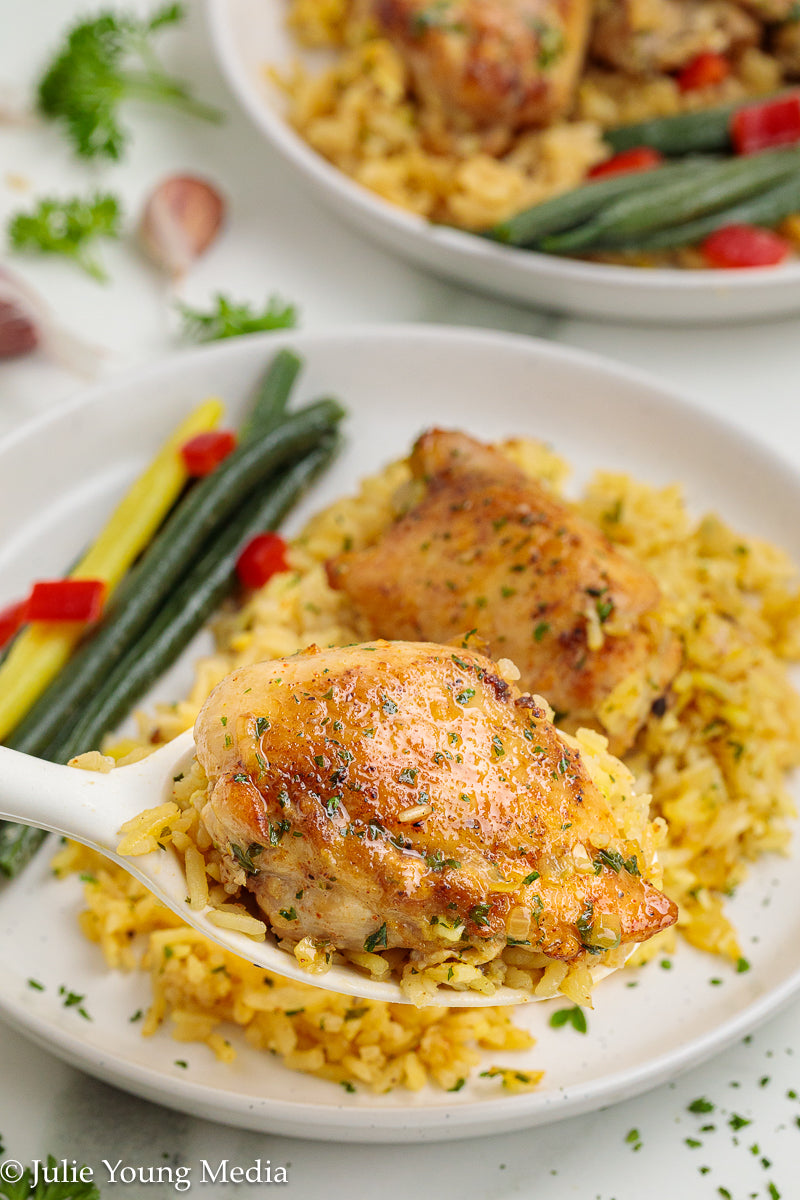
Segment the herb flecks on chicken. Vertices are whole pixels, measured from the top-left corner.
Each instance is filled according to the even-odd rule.
[[[500,149],[521,129],[545,126],[569,110],[573,102],[586,44],[590,12],[590,0],[366,0],[374,20],[407,61],[428,131],[438,130],[441,137],[467,132],[480,134],[489,149]]]
[[[577,751],[553,726],[542,703],[502,679],[494,662],[474,652],[440,645],[376,642],[294,656],[238,669],[219,685],[204,706],[196,726],[197,757],[210,782],[202,819],[215,844],[227,857],[232,877],[251,891],[277,935],[294,943],[307,937],[350,951],[407,948],[422,956],[448,945],[487,947],[487,959],[510,944],[527,945],[562,962],[597,961],[592,957],[621,943],[645,940],[676,920],[676,907],[647,880],[648,856],[637,842],[626,836]]]
[[[520,687],[543,695],[570,727],[593,722],[609,735],[615,754],[626,748],[678,669],[681,649],[654,616],[660,597],[655,579],[545,485],[531,478],[499,451],[460,433],[432,430],[417,440],[410,461],[422,498],[371,547],[335,558],[327,567],[331,584],[345,592],[370,636],[448,642],[471,629],[493,658],[509,657],[521,672]],[[616,688],[626,692],[616,705]]]

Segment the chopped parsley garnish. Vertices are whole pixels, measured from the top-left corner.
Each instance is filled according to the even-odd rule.
[[[258,737],[261,737],[266,730],[270,728],[270,721],[264,716],[256,718],[256,733]]]
[[[469,909],[468,915],[475,925],[482,927],[487,927],[489,923],[490,904],[486,903],[479,903]]]
[[[704,1114],[713,1112],[716,1106],[706,1098],[701,1097],[690,1103],[687,1107],[687,1111],[696,1114]]]
[[[471,699],[475,697],[475,689],[471,688],[466,688],[455,696],[456,703],[462,706],[468,704]]]
[[[269,844],[276,847],[280,842],[286,832],[290,831],[291,823],[285,819],[273,824],[272,820],[268,822],[269,836]],[[251,845],[250,849],[252,852],[253,848]]]
[[[279,909],[279,915],[287,921],[292,921],[297,920],[297,914],[294,905],[288,909]]]
[[[586,947],[588,937],[592,934],[594,919],[593,903],[590,899],[586,903],[584,908],[576,921],[576,926],[581,937],[582,944]]]
[[[618,851],[602,849],[597,852],[597,857],[594,862],[596,874],[604,865],[615,873],[619,873],[625,865],[622,855]]]
[[[522,885],[526,886],[534,882],[540,878],[540,873],[537,871],[533,871],[522,880]]]
[[[364,950],[371,953],[379,949],[386,948],[388,943],[387,928],[385,921],[381,926],[366,938],[364,944]]]
[[[400,772],[398,779],[400,783],[412,785],[416,782],[418,771],[413,768],[406,768]]]
[[[560,1009],[551,1014],[549,1021],[550,1028],[559,1029],[570,1023],[577,1033],[586,1034],[588,1030],[588,1023],[583,1009],[579,1005]]]
[[[63,1006],[66,1008],[75,1008],[81,1017],[87,1020],[92,1020],[84,1006],[85,995],[76,993],[61,985],[58,995],[62,997]]]
[[[398,705],[389,697],[384,697],[381,705],[382,711],[385,715],[392,715],[398,713]]]
[[[736,964],[736,969],[737,973],[747,973],[750,969],[750,964],[748,960],[743,957],[739,957]]]
[[[264,847],[257,843],[251,843],[246,850],[236,844],[230,843],[230,853],[239,865],[245,871],[247,875],[257,875],[260,869],[253,863],[253,857],[263,852]]]
[[[614,602],[610,599],[597,599],[596,604],[596,611],[601,624],[606,622],[614,610]]]
[[[533,637],[536,642],[540,642],[548,631],[550,630],[550,623],[542,621],[535,626]]]
[[[426,855],[425,860],[426,866],[430,869],[437,872],[449,868],[456,870],[460,869],[461,863],[453,858],[445,859],[441,850],[437,850],[431,854]]]

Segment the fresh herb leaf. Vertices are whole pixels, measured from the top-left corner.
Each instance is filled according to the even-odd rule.
[[[22,212],[13,216],[8,226],[8,237],[11,248],[18,251],[62,255],[76,261],[86,272],[99,281],[105,281],[108,276],[88,249],[96,238],[118,238],[120,234],[120,207],[117,199],[109,193],[96,193],[87,200],[76,197],[61,200],[52,197],[42,198],[31,212]]]
[[[194,342],[203,343],[259,332],[293,328],[297,325],[297,311],[294,305],[284,302],[278,297],[270,297],[261,308],[246,302],[238,303],[221,293],[217,293],[208,312],[179,303],[178,308],[183,322],[183,334],[186,339]]]
[[[235,860],[244,870],[249,875],[257,875],[260,869],[253,863],[253,857],[263,852],[264,847],[257,843],[251,843],[246,850],[232,842],[230,845],[230,851]]]
[[[582,1034],[586,1034],[588,1030],[588,1026],[586,1016],[582,1008],[575,1004],[574,1006],[557,1010],[550,1016],[549,1023],[552,1028],[557,1029],[565,1026],[570,1023],[576,1031]]]
[[[368,952],[374,952],[379,949],[387,948],[387,927],[385,921],[381,926],[366,938],[364,944],[364,950]]]
[[[473,906],[469,909],[468,915],[475,925],[482,927],[486,927],[490,924],[488,918],[491,910],[489,903],[480,903]]]
[[[85,158],[121,159],[129,135],[118,119],[119,104],[129,98],[171,104],[195,116],[218,122],[222,115],[215,109],[196,100],[186,84],[165,72],[155,56],[151,42],[155,32],[182,21],[184,12],[182,4],[172,3],[159,9],[148,19],[130,13],[106,12],[95,18],[80,21],[69,30],[62,45],[39,82],[37,98],[39,109],[44,115],[61,123],[76,153]]]

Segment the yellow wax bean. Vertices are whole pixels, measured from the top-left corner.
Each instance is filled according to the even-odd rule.
[[[95,541],[70,574],[71,578],[99,579],[105,582],[109,593],[115,589],[126,572],[147,546],[184,488],[188,475],[179,448],[197,434],[211,430],[219,423],[223,410],[222,401],[212,398],[205,401],[178,426],[148,467],[124,496]],[[19,634],[0,670],[0,740],[6,737],[20,722],[38,698],[66,664],[84,631],[84,625],[73,623],[33,622]]]

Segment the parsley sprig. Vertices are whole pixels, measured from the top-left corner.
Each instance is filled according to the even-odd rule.
[[[181,304],[179,309],[183,322],[183,335],[194,342],[208,342],[256,332],[276,330],[295,327],[297,323],[297,311],[294,305],[285,303],[277,297],[270,297],[261,310],[248,303],[237,303],[222,293],[218,293],[210,310],[206,312]]]
[[[8,227],[9,242],[13,250],[61,255],[74,259],[86,272],[99,281],[107,280],[106,273],[89,248],[99,238],[119,238],[121,213],[118,200],[111,193],[97,193],[88,199],[73,197],[64,200],[51,197],[42,198],[31,212],[22,212],[13,216]]]
[[[44,115],[62,123],[76,153],[85,158],[121,159],[129,135],[117,118],[120,103],[128,98],[167,103],[205,120],[218,121],[222,116],[217,110],[194,99],[187,84],[166,73],[153,52],[152,37],[165,28],[179,23],[184,17],[183,5],[172,2],[158,9],[151,17],[143,19],[133,14],[105,12],[92,19],[83,20],[70,29],[62,46],[39,81],[37,98],[39,109]]]

